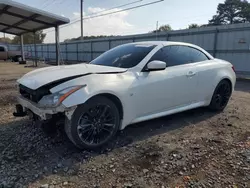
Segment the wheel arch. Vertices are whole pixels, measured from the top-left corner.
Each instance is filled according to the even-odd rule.
[[[209,103],[207,104],[210,104],[215,91],[219,83],[224,80],[230,83],[231,88],[231,92],[233,92],[233,84],[232,80],[228,77],[223,77],[218,81],[217,81],[216,85],[215,85],[213,90],[209,99]]]
[[[233,85],[232,81],[228,78],[223,78],[218,84],[222,81],[224,80],[230,83],[231,88],[230,88],[232,92]]]
[[[124,111],[122,103],[120,99],[116,95],[109,93],[98,93],[100,94],[95,94],[97,95],[92,96],[89,98],[88,99],[86,102],[89,100],[99,96],[105,97],[112,101],[117,106],[120,116],[121,119],[123,119],[124,115]]]
[[[228,77],[224,77],[220,79],[217,83],[215,87],[216,88],[220,82],[224,80],[230,83],[231,89],[232,92],[233,90],[234,85],[233,87],[233,81]],[[215,90],[215,89],[214,88],[214,90]]]
[[[216,89],[216,88],[221,81],[225,80],[229,82],[231,87],[231,92],[233,92],[233,90],[234,86],[233,81],[230,77],[226,76],[222,76],[224,77],[217,77],[213,83],[213,88],[209,93],[207,100],[206,105],[209,105],[211,102],[213,96]]]

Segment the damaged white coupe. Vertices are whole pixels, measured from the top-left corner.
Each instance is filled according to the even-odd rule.
[[[127,125],[203,106],[207,106],[211,109],[218,111],[223,110],[227,104],[234,88],[236,79],[234,69],[231,63],[222,60],[216,59],[200,47],[190,44],[175,42],[158,42],[144,42],[121,45],[106,52],[88,64],[83,64],[63,66],[57,66],[38,69],[28,73],[18,80],[20,94],[17,99],[18,102],[14,116],[23,116],[30,115],[35,119],[39,121],[46,122],[49,126],[53,126],[54,122],[61,121],[65,122],[65,130],[70,140],[78,147],[84,149],[97,149],[109,142],[116,134],[118,130],[124,129]]]

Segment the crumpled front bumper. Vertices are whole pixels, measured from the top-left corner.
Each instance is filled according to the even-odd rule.
[[[53,114],[56,114],[60,112],[65,112],[70,110],[68,109],[62,105],[56,106],[58,107],[47,108],[41,107],[37,104],[21,96],[18,96],[17,99],[17,103],[22,106],[23,110],[23,112],[31,111],[32,112],[38,116],[43,120],[47,120],[51,118]]]

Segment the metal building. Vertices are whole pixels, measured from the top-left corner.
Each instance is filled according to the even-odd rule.
[[[59,25],[69,23],[69,19],[47,12],[19,3],[9,0],[0,0],[0,32],[16,35],[20,36],[21,40],[21,44],[22,58],[23,62],[25,60],[23,42],[23,34],[31,32],[34,33],[37,31],[49,28],[54,27],[56,31],[55,33],[56,49],[56,61],[59,65],[59,58],[60,60],[59,53]],[[35,59],[37,60],[36,44],[34,42],[35,54]]]

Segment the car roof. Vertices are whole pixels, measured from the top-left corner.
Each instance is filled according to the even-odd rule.
[[[161,45],[161,44],[165,46],[170,45],[180,45],[193,46],[198,47],[198,46],[188,43],[182,42],[166,41],[145,41],[141,42],[135,42],[131,44],[150,45]]]
[[[210,59],[213,59],[213,56],[206,51],[202,48],[196,45],[189,43],[182,42],[166,41],[145,41],[141,42],[137,42],[131,43],[129,44],[142,45],[157,45],[157,46],[161,45],[165,46],[172,45],[179,45],[192,47],[197,49],[201,51],[207,55]]]

